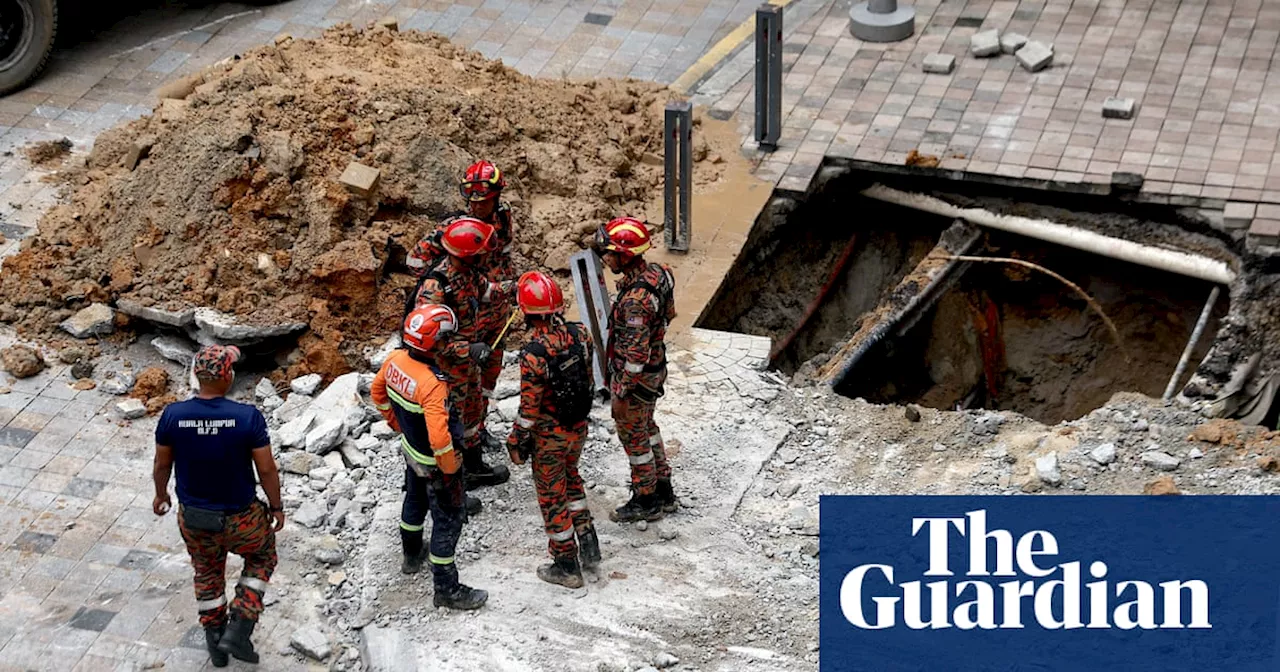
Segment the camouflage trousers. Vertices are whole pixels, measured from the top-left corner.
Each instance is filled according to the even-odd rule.
[[[180,530],[190,556],[194,571],[194,586],[200,622],[203,627],[216,627],[226,623],[228,614],[225,571],[227,554],[233,553],[244,558],[244,568],[235,589],[235,596],[229,607],[239,618],[256,622],[264,608],[263,597],[277,562],[276,540],[271,518],[265,504],[255,501],[249,508],[241,512],[227,516],[224,531],[217,532],[189,529],[186,525],[180,509],[178,517]]]
[[[533,430],[534,452],[532,463],[534,485],[549,541],[549,553],[556,558],[576,558],[578,553],[574,533],[583,531],[593,523],[587,504],[584,485],[577,469],[585,441],[587,424],[583,422],[578,427],[567,429],[559,427]]]
[[[658,478],[669,479],[671,475],[660,431],[654,419],[656,400],[646,401],[629,394],[622,398],[613,397],[612,414],[615,421],[619,438],[627,454],[630,465],[632,486],[638,494],[647,495],[655,493]]]

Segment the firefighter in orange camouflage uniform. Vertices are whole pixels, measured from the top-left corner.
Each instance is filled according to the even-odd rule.
[[[480,367],[491,358],[492,348],[481,339],[479,319],[483,305],[492,299],[493,289],[482,273],[484,257],[492,251],[494,230],[491,225],[471,217],[461,217],[446,225],[440,240],[447,254],[435,259],[422,274],[406,308],[406,314],[412,308],[432,304],[447,305],[457,314],[458,326],[443,345],[437,361],[449,384],[449,401],[460,413],[464,427],[463,455],[468,489],[504,483],[509,479],[509,470],[503,465],[491,466],[485,463],[479,431],[485,404],[479,389]]]
[[[490,301],[481,304],[478,317],[478,333],[482,342],[493,344],[514,310],[517,273],[511,255],[513,237],[512,210],[499,200],[506,185],[505,177],[496,165],[484,159],[469,166],[459,186],[460,191],[467,204],[467,212],[456,212],[445,218],[444,223],[422,239],[409,256],[407,263],[412,270],[425,270],[433,261],[446,253],[442,242],[443,232],[449,223],[459,217],[468,216],[487,223],[494,228],[491,250],[478,265],[490,284]],[[483,397],[478,434],[481,445],[490,450],[497,450],[501,444],[488,431],[484,424],[496,382],[502,368],[502,350],[496,347],[488,358],[479,364],[479,389]]]
[[[647,262],[643,255],[652,245],[647,225],[634,218],[621,216],[598,229],[594,246],[611,271],[622,276],[618,282],[618,292],[609,317],[609,340],[606,357],[613,416],[620,439],[627,453],[632,475],[632,499],[612,513],[611,518],[618,522],[654,521],[678,508],[661,433],[654,420],[657,399],[663,395],[667,372],[665,337],[667,326],[674,317],[674,279],[669,268],[660,264]]]
[[[509,456],[516,465],[532,459],[534,481],[553,562],[538,568],[536,576],[545,581],[571,588],[583,586],[581,567],[592,568],[601,560],[598,539],[587,504],[583,482],[577,468],[585,440],[594,389],[590,366],[591,339],[583,325],[563,320],[564,301],[562,291],[550,276],[537,271],[524,274],[519,281],[516,300],[531,330],[530,340],[520,353],[521,389],[519,413],[508,439]]]

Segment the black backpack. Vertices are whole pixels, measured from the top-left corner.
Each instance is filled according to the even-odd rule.
[[[593,404],[594,384],[590,367],[590,356],[581,340],[577,323],[567,323],[573,343],[565,352],[555,356],[549,356],[545,346],[535,341],[526,344],[525,351],[546,360],[548,365],[548,381],[556,409],[555,418],[562,427],[571,427],[587,419]]]

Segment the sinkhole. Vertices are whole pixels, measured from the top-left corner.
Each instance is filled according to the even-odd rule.
[[[831,382],[836,393],[880,403],[912,403],[947,410],[982,408],[1014,411],[1048,424],[1078,418],[1105,404],[1117,391],[1137,392],[1159,398],[1172,376],[1212,288],[1212,283],[1010,233],[980,227],[862,196],[860,183],[835,181],[800,203],[775,201],[763,212],[737,261],[698,324],[702,327],[766,336],[773,341],[770,367],[790,375],[799,372]],[[1209,349],[1230,301],[1222,291],[1178,385],[1186,384]],[[1024,262],[953,260],[955,254]],[[1076,287],[1026,264],[1051,270]],[[1114,331],[1098,313],[1099,308],[1114,324]],[[1094,298],[1093,307],[1079,292]]]

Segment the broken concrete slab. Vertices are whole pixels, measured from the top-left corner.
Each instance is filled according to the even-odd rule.
[[[194,358],[195,351],[188,341],[179,337],[166,335],[153,338],[151,343],[161,356],[186,366],[190,365]]]
[[[294,393],[285,400],[284,404],[272,412],[272,419],[279,424],[286,424],[301,416],[301,415],[309,410],[312,399],[306,396]]]
[[[300,451],[292,451],[281,454],[277,459],[277,462],[281,471],[301,475],[307,475],[313,470],[319,467],[322,463],[321,459],[317,456],[312,454]]]
[[[323,524],[328,512],[324,500],[320,499],[312,498],[306,500],[292,515],[293,521],[307,528],[317,528]]]
[[[290,387],[294,392],[310,396],[315,394],[324,379],[320,374],[309,374],[293,379],[290,383]]]
[[[131,398],[117,403],[115,407],[118,413],[125,419],[137,419],[143,417],[147,414],[147,410],[146,405],[140,400]]]
[[[1131,119],[1134,115],[1136,104],[1133,98],[1108,97],[1104,101],[1102,107],[1102,115],[1104,118],[1125,119]]]
[[[364,450],[360,449],[358,445],[347,442],[343,442],[339,448],[341,456],[352,469],[361,468],[366,468],[370,466],[371,460]],[[363,438],[373,441],[372,449],[376,449],[378,441],[369,435]]]
[[[341,424],[346,415],[347,409],[363,406],[359,393],[360,373],[352,372],[335,378],[332,383],[311,402],[311,408],[316,414],[316,418],[335,419]]]
[[[1005,54],[1014,54],[1028,42],[1028,37],[1015,32],[1007,32],[1001,35],[999,39],[1001,50]]]
[[[367,198],[376,190],[382,171],[357,162],[350,162],[338,180],[351,191],[359,196]]]
[[[1033,73],[1042,70],[1050,65],[1053,59],[1053,52],[1050,46],[1038,41],[1028,41],[1015,55],[1021,66],[1026,70]]]
[[[971,54],[976,57],[988,57],[997,55],[1001,53],[1001,46],[999,36],[999,31],[995,29],[992,29],[978,32],[971,36],[970,43]]]
[[[84,339],[112,334],[114,330],[114,311],[107,305],[100,303],[94,303],[89,306],[80,310],[60,324],[60,328],[78,339]]]
[[[275,385],[269,378],[263,377],[257,384],[254,390],[255,398],[261,400],[277,396]]]
[[[361,631],[360,652],[362,661],[367,672],[414,672],[420,669],[418,665],[418,653],[415,646],[401,630],[372,626],[368,626]]]
[[[393,16],[387,16],[377,20],[377,25],[394,32],[399,30],[399,26],[398,19]]]
[[[330,451],[340,443],[343,435],[343,422],[341,418],[334,418],[330,416],[322,416],[323,420],[306,434],[305,447],[307,452],[315,454],[324,454]]]
[[[385,421],[381,421],[374,423],[371,427],[371,435],[378,439],[388,439],[397,435],[397,432]]]
[[[315,413],[307,412],[287,422],[278,429],[277,434],[281,446],[288,448],[300,448],[305,446],[306,438],[311,428],[315,418]]]
[[[172,311],[152,306],[145,306],[136,301],[127,299],[119,299],[116,306],[119,311],[128,315],[160,324],[177,327],[185,327],[194,323],[194,309],[188,309]]]
[[[1143,464],[1154,469],[1165,471],[1175,471],[1180,465],[1182,460],[1162,451],[1156,450],[1149,450],[1142,453],[1140,457]]]
[[[922,68],[925,73],[934,74],[949,74],[954,70],[955,64],[955,56],[948,54],[934,53],[926,56],[923,61]]]
[[[305,323],[292,323],[258,326],[239,323],[235,317],[210,308],[197,308],[194,312],[194,325],[204,334],[218,340],[239,344],[245,344],[304,331],[309,326]]]

